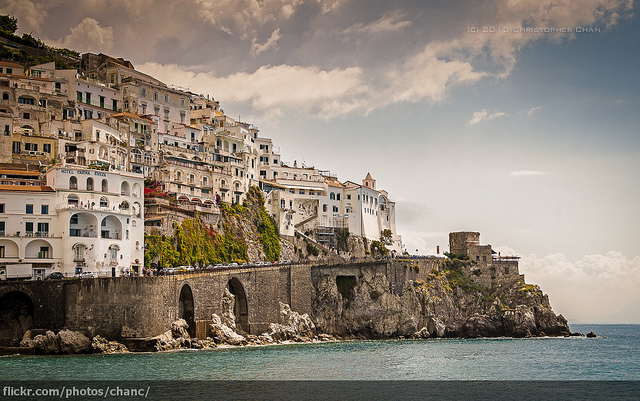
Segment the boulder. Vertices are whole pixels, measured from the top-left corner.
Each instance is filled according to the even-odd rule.
[[[172,323],[171,327],[171,331],[173,338],[180,338],[189,339],[190,337],[187,331],[188,327],[189,327],[185,319],[180,319]]]
[[[46,355],[59,354],[60,352],[59,337],[51,331],[46,331],[45,335],[37,335],[33,340],[33,345],[35,348],[36,353]]]
[[[550,309],[544,308],[536,308],[535,313],[536,325],[538,329],[538,332],[543,332],[550,336],[566,336],[571,334],[571,332],[566,319],[561,315],[555,315]]]
[[[316,326],[307,314],[300,315],[297,311],[292,311],[288,304],[280,303],[280,323],[271,323],[269,326],[269,330],[266,334],[274,340],[277,341],[282,341],[291,340],[301,342],[305,341],[305,339],[314,339],[316,332]]]
[[[34,346],[34,342],[32,336],[32,332],[31,330],[27,330],[24,334],[20,342],[20,347],[29,348],[33,347]]]
[[[129,352],[126,346],[118,342],[113,341],[109,341],[99,335],[93,337],[91,344],[91,348],[94,353],[114,353]]]
[[[237,333],[221,321],[221,317],[216,314],[212,314],[212,323],[210,326],[212,335],[214,340],[218,343],[225,343],[231,345],[245,345],[246,341],[245,337]]]
[[[585,336],[588,338],[594,338],[598,336],[592,331],[591,331]]]
[[[79,332],[67,330],[61,330],[58,334],[60,353],[65,354],[80,354],[89,353],[91,350],[91,341],[83,334]]]

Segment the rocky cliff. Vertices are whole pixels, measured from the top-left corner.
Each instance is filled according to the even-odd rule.
[[[319,332],[340,336],[373,338],[406,337],[488,337],[507,336],[514,337],[571,335],[566,319],[561,315],[557,316],[552,310],[547,296],[535,285],[525,284],[523,276],[517,276],[512,281],[500,282],[488,287],[479,285],[458,266],[448,266],[438,261],[433,269],[422,274],[414,274],[400,283],[389,281],[389,265],[381,265],[376,268],[359,268],[346,275],[319,272],[313,278],[315,293],[313,301],[313,319]]]

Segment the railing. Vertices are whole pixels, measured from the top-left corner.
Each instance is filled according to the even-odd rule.
[[[113,111],[117,112],[121,112],[123,108],[113,107],[114,106],[108,107],[104,107],[108,105],[104,103],[99,101],[95,101],[91,100],[92,101],[86,101],[86,99],[82,99],[84,100],[78,100],[78,103],[83,104],[91,105],[92,106],[99,107],[104,109]]]

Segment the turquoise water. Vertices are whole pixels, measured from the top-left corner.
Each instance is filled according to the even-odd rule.
[[[0,358],[0,371],[4,380],[222,380],[640,380],[640,325],[571,325],[572,330],[582,332],[595,331],[599,338],[467,339],[360,341],[333,343],[287,345],[163,353],[66,356],[9,356]]]

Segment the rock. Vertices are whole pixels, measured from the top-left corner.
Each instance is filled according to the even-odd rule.
[[[536,325],[538,329],[538,332],[545,332],[549,336],[565,336],[571,334],[570,329],[566,320],[562,315],[555,315],[550,309],[544,308],[536,308],[535,313]]]
[[[121,331],[121,337],[124,338],[138,338],[142,337],[142,331],[139,329],[133,329],[127,326],[122,326]]]
[[[535,320],[534,312],[531,308],[524,305],[518,305],[515,310],[508,310],[504,312],[503,319],[503,325],[506,336],[517,337],[530,337],[532,334],[537,332]]]
[[[188,327],[189,327],[185,319],[180,319],[172,323],[171,328],[171,332],[173,337],[176,338],[180,338],[189,339],[190,337],[187,331]]]
[[[315,338],[316,330],[316,326],[307,314],[300,315],[297,311],[292,311],[288,304],[280,303],[280,323],[271,323],[269,326],[269,331],[265,334],[276,341],[285,341],[289,340],[301,342],[306,341],[305,338],[310,340]]]
[[[231,345],[245,345],[246,341],[245,337],[237,333],[225,324],[224,324],[219,316],[215,314],[212,314],[212,323],[210,326],[211,330],[214,340],[218,343],[225,343]]]
[[[236,323],[236,319],[234,311],[235,303],[235,295],[231,294],[227,287],[225,288],[225,292],[222,299],[222,308],[221,323],[225,325],[234,331],[237,331]]]
[[[437,337],[442,338],[445,334],[445,330],[446,328],[444,324],[438,319],[433,317],[429,317],[427,321],[427,325],[426,327],[432,338]]]
[[[582,337],[585,335],[583,334],[578,332],[574,332],[569,335],[569,336],[574,337]]]
[[[462,327],[462,332],[463,336],[471,338],[484,337],[494,337],[503,335],[502,325],[486,315],[474,315],[469,318]]]
[[[588,338],[594,338],[598,336],[592,331],[591,331],[585,336]]]
[[[114,353],[129,352],[126,346],[118,342],[113,341],[109,341],[99,335],[92,338],[91,347],[94,353]]]
[[[267,333],[262,333],[262,334],[258,336],[259,340],[263,343],[266,344],[270,344],[274,342],[274,339]]]
[[[59,337],[51,331],[46,331],[45,335],[37,335],[33,340],[33,345],[35,348],[36,353],[41,354],[48,355],[59,354],[60,352]]]
[[[91,350],[91,341],[83,334],[79,332],[67,330],[61,330],[58,334],[60,353],[65,354],[80,354],[89,353]]]
[[[432,334],[428,331],[427,327],[424,327],[417,332],[415,332],[412,336],[412,338],[421,339],[425,339],[430,337],[431,335]]]
[[[21,341],[20,342],[20,347],[29,348],[30,348],[34,346],[34,342],[32,336],[32,332],[31,330],[27,330],[24,334]]]

